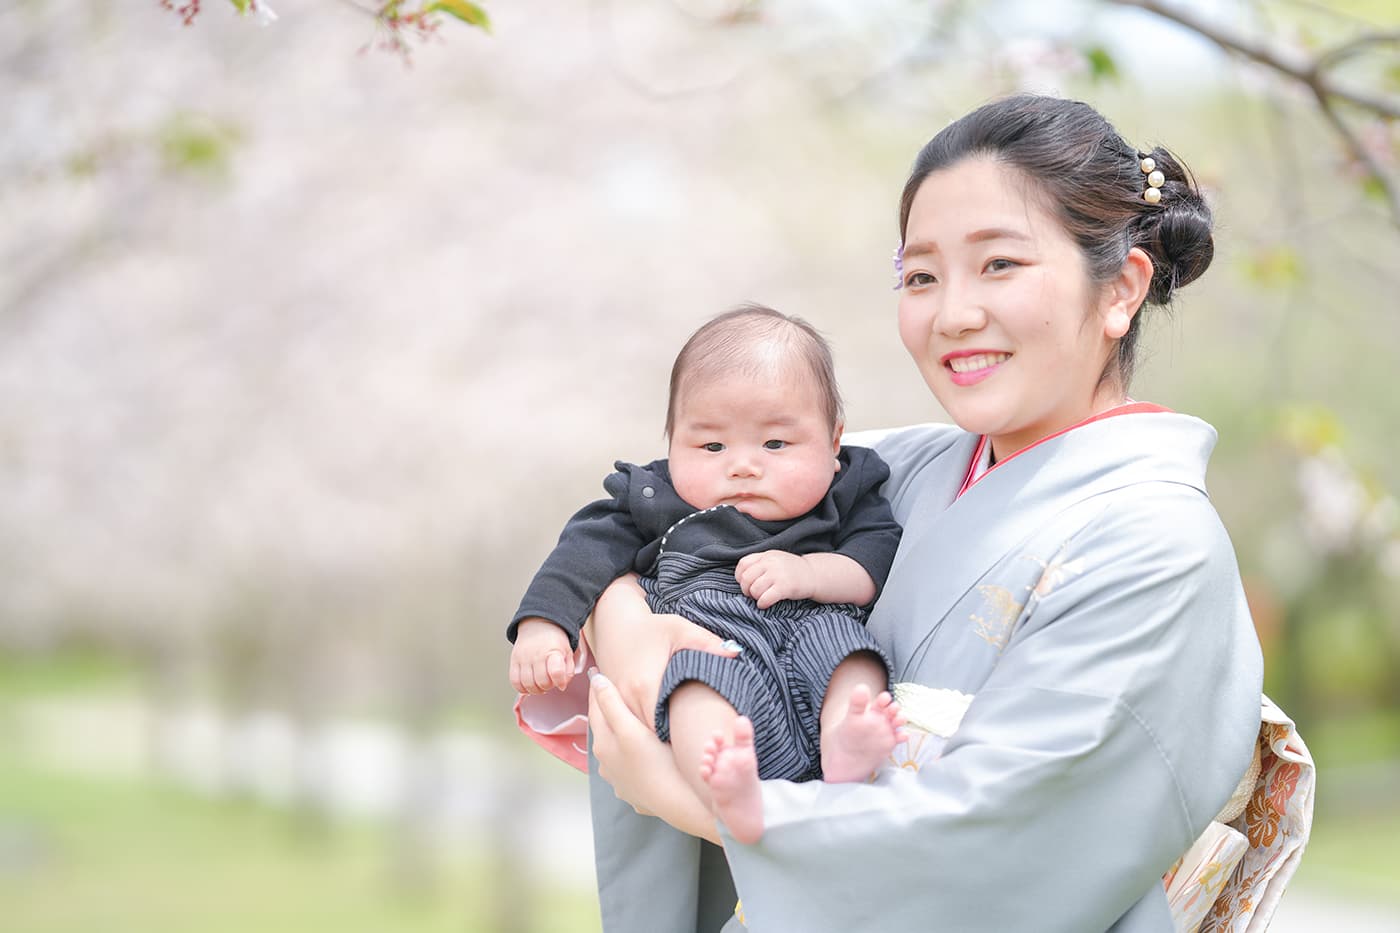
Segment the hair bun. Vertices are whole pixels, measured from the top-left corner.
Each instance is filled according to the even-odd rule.
[[[1206,271],[1213,259],[1212,212],[1185,168],[1169,151],[1157,146],[1149,155],[1166,177],[1159,204],[1145,210],[1141,217],[1136,245],[1147,251],[1154,263],[1154,276],[1149,288],[1148,301],[1158,305],[1168,304],[1177,288],[1187,285]]]

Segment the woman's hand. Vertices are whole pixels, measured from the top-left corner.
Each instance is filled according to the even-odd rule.
[[[718,636],[677,615],[651,613],[636,576],[628,575],[615,580],[600,597],[583,631],[600,669],[609,676],[625,705],[641,723],[654,727],[654,713],[662,676],[672,654],[681,649],[695,649],[732,658],[740,652]]]
[[[599,763],[599,775],[612,786],[617,797],[630,805],[640,814],[657,816],[681,831],[721,844],[716,820],[681,775],[670,749],[629,709],[616,687],[605,675],[590,671],[589,722],[593,737],[593,752]]]

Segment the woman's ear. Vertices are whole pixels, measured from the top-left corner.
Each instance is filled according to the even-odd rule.
[[[1118,340],[1127,334],[1133,318],[1140,308],[1147,295],[1154,271],[1152,260],[1141,248],[1133,247],[1129,252],[1117,276],[1108,283],[1107,305],[1104,316],[1104,333],[1109,339]]]

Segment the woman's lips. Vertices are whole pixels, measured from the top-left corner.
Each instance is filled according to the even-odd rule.
[[[946,354],[941,361],[948,369],[952,380],[958,386],[969,386],[979,382],[993,374],[1012,354],[1001,351],[972,350]]]

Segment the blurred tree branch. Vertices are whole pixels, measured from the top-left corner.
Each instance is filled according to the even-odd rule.
[[[1393,46],[1400,50],[1400,30],[1367,31],[1321,52],[1310,54],[1296,52],[1273,45],[1203,18],[1173,3],[1156,0],[1105,0],[1114,5],[1137,8],[1182,26],[1226,51],[1263,66],[1297,83],[1309,93],[1324,118],[1340,138],[1351,157],[1363,170],[1375,191],[1385,202],[1395,226],[1400,229],[1400,183],[1378,153],[1367,146],[1355,129],[1342,116],[1338,104],[1350,106],[1385,124],[1400,119],[1400,96],[1386,94],[1379,89],[1359,88],[1342,83],[1334,73],[1338,66],[1377,47]]]
[[[470,0],[340,0],[343,4],[372,18],[380,36],[365,45],[361,51],[374,47],[399,54],[407,61],[412,51],[406,37],[427,41],[435,35],[445,14],[489,34],[491,27],[489,15],[481,5]],[[252,14],[265,24],[278,19],[267,0],[228,0],[239,16]],[[160,6],[179,15],[187,26],[191,25],[202,10],[202,0],[186,0],[177,7],[178,0],[157,0]]]
[[[1353,34],[1328,47],[1309,49],[1306,41],[1286,44],[1268,33],[1266,27],[1240,28],[1199,14],[1172,0],[1103,0],[1109,5],[1134,8],[1183,28],[1212,43],[1226,53],[1262,67],[1301,90],[1342,144],[1351,168],[1361,177],[1363,190],[1384,204],[1393,225],[1400,230],[1400,176],[1390,127],[1400,119],[1400,95],[1386,85],[1400,88],[1400,54],[1388,56],[1362,80],[1340,76],[1342,68],[1392,48],[1400,53],[1400,30],[1348,19]],[[703,91],[720,90],[734,78],[663,93],[620,68],[620,51],[611,30],[612,2],[595,0],[595,23],[606,51],[604,56],[622,82],[648,98],[662,99]],[[740,0],[725,12],[698,16],[676,3],[684,13],[710,27],[763,22],[765,0]],[[932,0],[929,11],[930,38],[941,34],[943,28],[969,13],[962,5]],[[1116,67],[1105,48],[1078,49],[1096,76],[1116,77]]]
[[[1400,30],[1360,23],[1359,32],[1329,48],[1308,52],[1203,16],[1172,0],[1103,0],[1107,4],[1139,10],[1182,27],[1227,52],[1276,73],[1305,91],[1340,141],[1363,180],[1364,189],[1384,203],[1393,225],[1400,230],[1400,179],[1389,127],[1400,119],[1400,94],[1386,91],[1386,81],[1400,86],[1400,60],[1375,71],[1375,87],[1340,79],[1337,72],[1344,65],[1388,47],[1400,50]],[[373,19],[380,36],[366,45],[398,53],[407,60],[411,53],[409,38],[426,41],[436,36],[443,14],[488,32],[492,26],[484,8],[471,0],[339,0]],[[736,80],[737,74],[687,87],[658,91],[623,68],[612,21],[612,2],[596,0],[592,6],[595,35],[606,50],[605,59],[622,82],[646,97],[663,99],[722,89]],[[766,0],[733,0],[724,10],[700,13],[674,0],[671,5],[689,20],[708,26],[732,26],[763,22]],[[254,14],[267,21],[276,17],[266,0],[228,0],[240,15]],[[179,14],[188,26],[201,10],[201,0],[156,0],[162,6]],[[958,18],[961,5],[935,0],[930,24]],[[1112,61],[1102,49],[1085,52],[1095,73],[1114,71]],[[1357,129],[1356,118],[1344,113],[1344,108],[1374,122],[1375,133]]]

